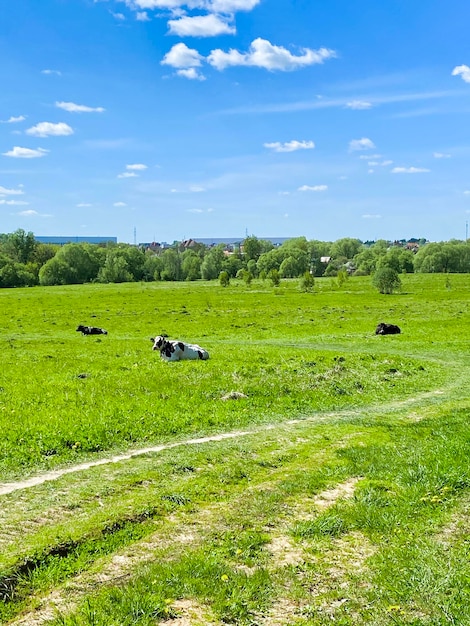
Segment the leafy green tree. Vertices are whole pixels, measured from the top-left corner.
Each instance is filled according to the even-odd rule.
[[[289,255],[284,258],[279,268],[279,271],[282,277],[286,277],[291,278],[298,277],[308,270],[309,262],[308,252],[300,248],[292,247],[280,250],[284,254],[289,251]]]
[[[23,229],[19,229],[14,232],[6,236],[3,247],[7,253],[11,258],[19,263],[24,264],[28,263],[32,258],[36,249],[37,243],[32,232],[26,233]]]
[[[230,282],[230,277],[227,271],[221,271],[219,275],[219,280],[220,284],[222,287],[226,287],[229,286]]]
[[[263,271],[267,276],[270,271],[274,269],[279,270],[281,264],[283,260],[283,256],[278,247],[277,249],[273,249],[265,253],[261,254],[257,262],[257,269],[259,274]]]
[[[132,282],[133,277],[129,269],[128,263],[118,249],[111,249],[108,253],[103,267],[100,268],[98,275],[98,281],[104,283],[117,283]]]
[[[312,292],[313,290],[315,281],[313,276],[309,271],[305,271],[300,280],[299,285],[300,291],[305,292]]]
[[[372,278],[372,285],[377,288],[380,293],[385,294],[391,294],[401,288],[401,281],[398,272],[390,267],[384,267],[377,269]]]
[[[182,279],[181,259],[181,255],[173,248],[169,248],[162,253],[161,258],[162,264],[163,266],[161,272],[161,279],[167,281],[178,281]]]
[[[37,284],[37,279],[33,272],[27,271],[27,270],[25,265],[8,259],[8,262],[3,265],[0,270],[0,287],[17,287],[32,286]]]
[[[243,252],[244,258],[246,263],[251,260],[257,261],[261,255],[274,248],[272,242],[264,240],[260,240],[254,236],[250,236],[245,239],[242,244],[243,248]]]
[[[39,281],[40,285],[46,286],[72,284],[76,282],[76,273],[64,259],[57,255],[45,263],[39,270]]]
[[[331,247],[331,256],[336,259],[340,259],[351,260],[358,254],[362,247],[362,243],[359,239],[349,238],[343,238],[334,242]]]
[[[268,272],[267,277],[271,282],[273,286],[279,286],[281,281],[280,272],[276,269],[272,269]]]
[[[225,257],[224,252],[224,244],[220,244],[209,250],[205,256],[201,266],[201,275],[204,280],[212,280],[217,279],[222,269]]]
[[[191,249],[184,251],[181,257],[182,261],[181,265],[182,269],[182,276],[184,280],[191,281],[197,280],[201,278],[201,269],[202,261],[200,256],[196,252]]]
[[[144,263],[144,274],[143,279],[147,281],[159,281],[161,278],[161,272],[163,269],[163,263],[160,257],[152,253],[146,254],[146,256]]]

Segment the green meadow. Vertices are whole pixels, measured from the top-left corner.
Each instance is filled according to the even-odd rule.
[[[315,279],[313,292],[301,292],[298,280],[285,280],[276,288],[267,281],[238,282],[222,287],[216,282],[104,284],[0,290],[0,623],[83,625],[167,624],[313,625],[470,624],[470,568],[468,564],[470,464],[469,411],[469,275],[403,274],[401,293],[378,294],[367,277]],[[160,334],[202,345],[211,354],[208,361],[164,363],[149,338]],[[20,481],[52,471],[69,471],[35,486],[22,488]],[[375,326],[381,321],[400,325],[400,335],[375,336]],[[78,324],[104,327],[108,336],[82,336],[76,329]],[[107,463],[106,459],[132,451],[136,456]],[[90,461],[88,469],[74,467]]]

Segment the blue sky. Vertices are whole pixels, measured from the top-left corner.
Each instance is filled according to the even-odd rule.
[[[470,209],[470,2],[433,0],[167,0],[3,0],[0,24],[0,233],[22,228],[37,235],[116,236],[121,242],[166,241],[206,237],[295,237],[333,241],[343,237],[398,239],[424,236],[434,242],[465,238]]]

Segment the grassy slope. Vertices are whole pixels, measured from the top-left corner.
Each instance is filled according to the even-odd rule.
[[[62,624],[153,624],[160,619],[186,614],[201,622],[323,624],[333,616],[339,624],[418,624],[463,623],[469,622],[466,548],[469,474],[467,423],[468,342],[462,328],[468,313],[468,276],[451,276],[451,290],[445,287],[444,277],[409,276],[403,294],[386,298],[371,291],[367,280],[351,280],[338,292],[331,281],[317,281],[315,294],[299,294],[293,285],[220,288],[214,285],[128,285],[0,292],[4,367],[0,395],[4,456],[2,475],[11,477],[137,444],[249,425],[256,430],[239,440],[178,449],[87,472],[2,498],[0,539],[4,622],[52,589],[66,587],[52,602],[63,610]],[[148,337],[161,332],[201,343],[211,351],[208,363],[164,364],[153,355]],[[100,340],[74,335],[75,324],[95,321],[111,333]],[[380,339],[372,335],[377,321],[399,322],[404,334]],[[233,388],[249,395],[247,399],[222,403],[220,396]],[[121,585],[98,585],[105,576]],[[291,417],[303,417],[299,423],[285,423]],[[274,430],[262,426],[270,422],[279,424]],[[81,608],[66,608],[66,600]]]

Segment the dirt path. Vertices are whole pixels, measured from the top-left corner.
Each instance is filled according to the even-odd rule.
[[[112,464],[127,460],[150,453],[156,453],[179,447],[195,445],[243,437],[285,426],[346,416],[358,415],[363,412],[372,410],[374,408],[369,406],[355,411],[349,410],[319,414],[303,419],[295,419],[266,425],[249,430],[241,430],[222,433],[199,438],[194,438],[176,442],[132,450],[122,454],[83,463],[43,473],[23,480],[6,483],[0,483],[0,496],[5,495],[56,480],[66,475],[77,473],[99,466]],[[425,398],[444,394],[440,389],[429,392],[425,392],[418,397],[414,397],[380,406],[377,410],[384,411],[390,411],[405,406],[421,402]]]

